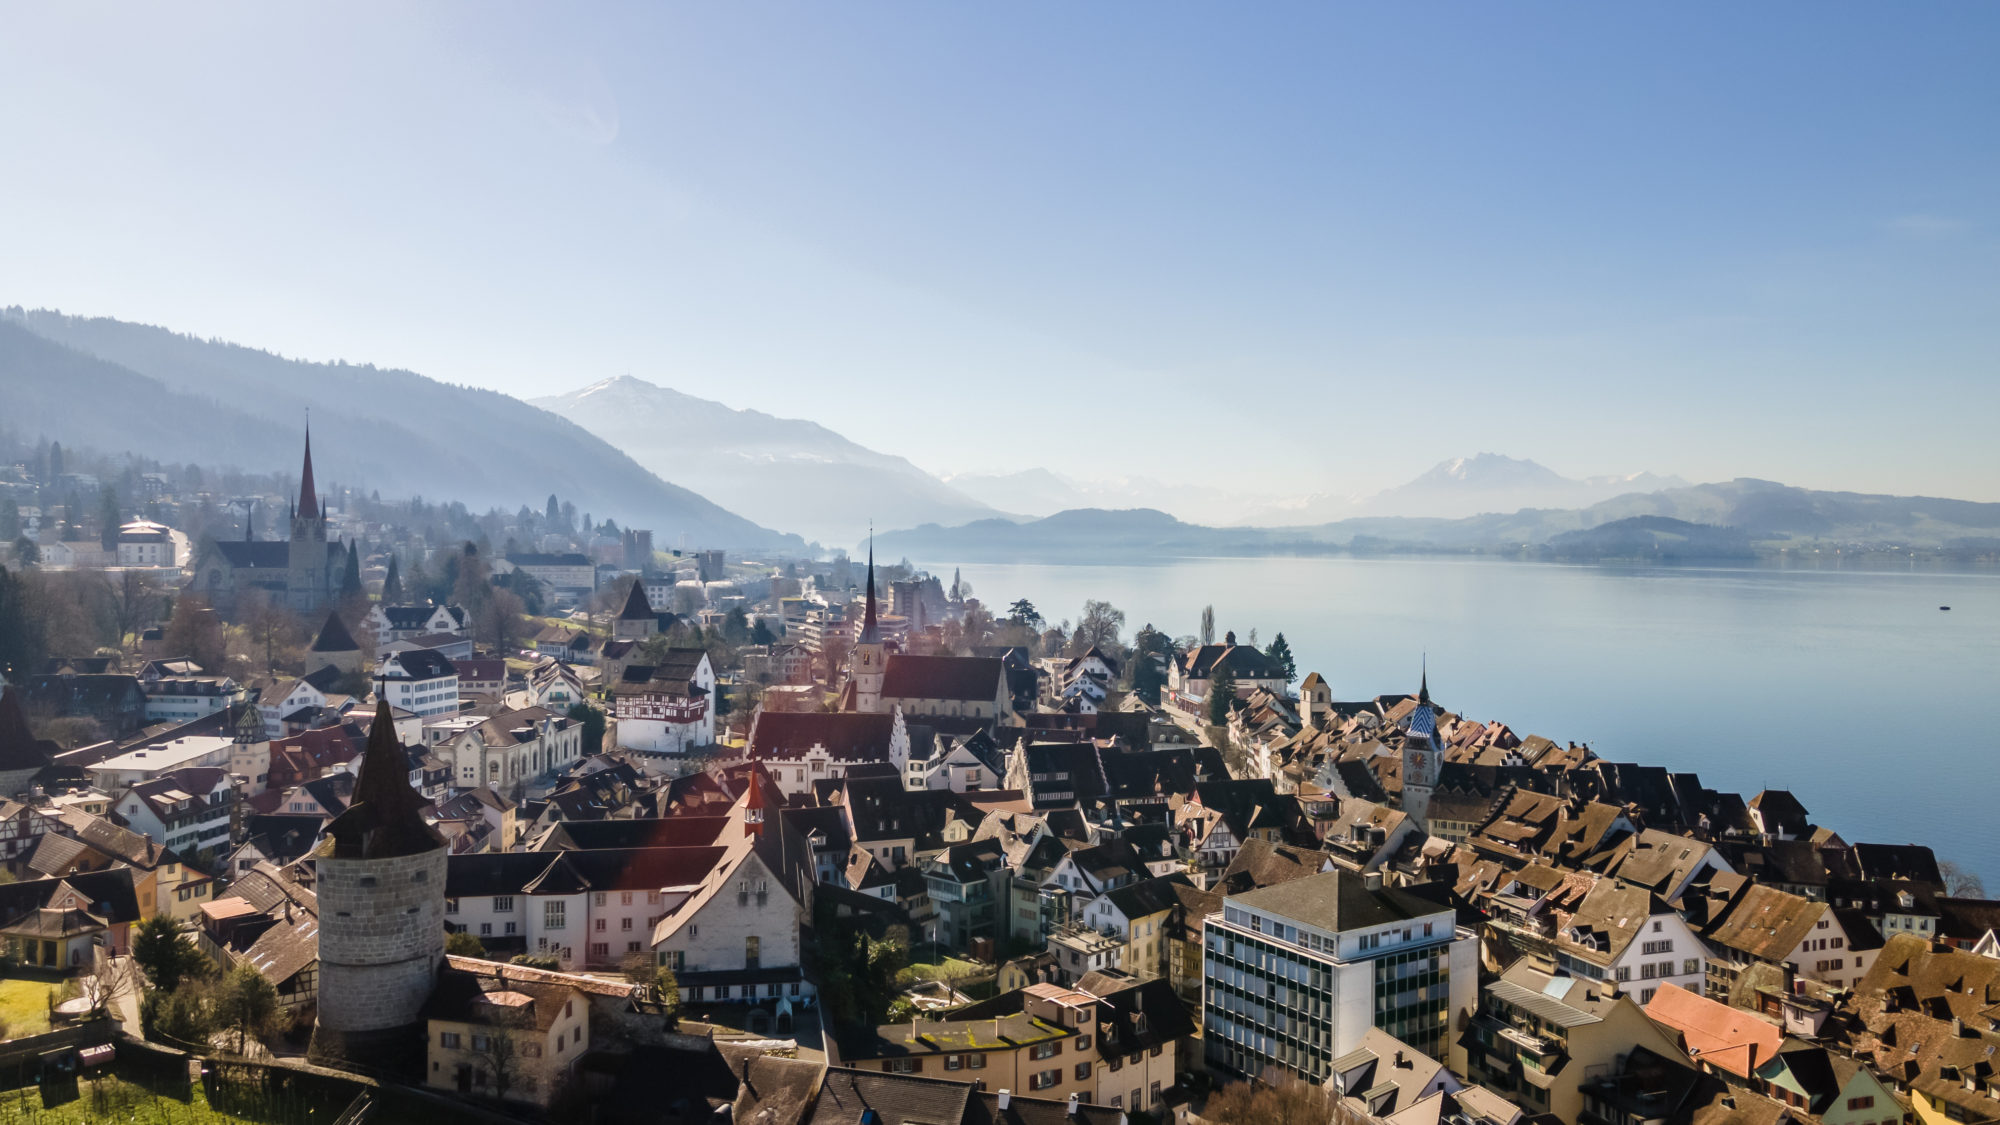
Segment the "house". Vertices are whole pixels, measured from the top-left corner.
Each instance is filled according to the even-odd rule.
[[[423,1008],[427,1042],[426,1085],[437,1090],[546,1105],[568,1085],[590,1041],[590,1007],[584,993],[558,978],[529,980],[507,975],[500,964],[459,958],[439,970],[430,998]]]
[[[877,714],[846,712],[783,713],[758,710],[753,716],[740,760],[760,762],[788,797],[812,793],[813,782],[846,777],[850,768],[859,765],[888,765],[900,776],[910,759],[911,737],[900,712]]]
[[[112,806],[127,826],[149,838],[158,840],[179,854],[192,855],[227,845],[234,813],[235,789],[230,775],[221,767],[201,766],[173,771],[153,780],[138,782],[116,797]]]
[[[1865,976],[1875,935],[1864,919],[1833,907],[1759,884],[1745,884],[1737,877],[1721,876],[1711,882],[1716,886],[1740,885],[1740,889],[1702,933],[1709,947],[1704,992],[1708,998],[1737,1006],[1752,1007],[1757,984],[1775,974],[1782,979],[1783,967],[1789,963],[1799,976],[1840,987],[1852,987]],[[1860,949],[1851,948],[1860,937]]]
[[[1076,987],[1038,983],[955,1012],[948,1019],[883,1026],[868,1033],[829,1040],[829,1062],[881,1074],[980,1083],[983,1089],[1027,1093],[1038,1098],[1101,1105],[1119,1112],[1159,1111],[1162,1096],[1175,1086],[1175,1045],[1193,1031],[1192,1023],[1162,981],[1135,985],[1127,978],[1101,975],[1088,983],[1113,995],[1101,995]]]
[[[191,735],[145,745],[104,759],[89,767],[92,786],[107,793],[119,793],[137,783],[155,779],[182,769],[207,766],[227,767],[238,745],[233,738],[211,735]]]
[[[1222,644],[1205,644],[1175,655],[1168,670],[1167,690],[1162,693],[1162,703],[1170,711],[1201,724],[1209,722],[1207,696],[1217,672],[1226,672],[1234,681],[1239,694],[1259,687],[1283,694],[1288,688],[1289,682],[1282,667],[1256,647],[1236,645],[1234,632],[1229,632]]]
[[[316,1001],[319,964],[318,935],[318,901],[308,874],[275,863],[261,862],[239,873],[227,894],[203,906],[198,915],[200,940],[205,951],[233,965],[250,964],[275,987],[281,1012],[294,1017]]]
[[[515,791],[531,779],[548,777],[583,760],[583,724],[539,706],[501,712],[444,742],[438,753],[452,763],[452,785],[466,789],[485,787],[498,793]]]
[[[1915,935],[1899,934],[1889,938],[1856,989],[1845,1011],[1861,1024],[1850,1043],[1853,1052],[1896,1083],[1897,1092],[1907,1096],[1916,1125],[1945,1125],[1952,1122],[1984,1122],[2000,1119],[2000,1074],[1994,1063],[1991,1016],[1996,997],[2000,997],[2000,960],[1933,944]],[[1879,1117],[1895,1115],[1899,1107],[1883,1104]]]
[[[251,687],[255,695],[257,709],[264,720],[264,736],[268,739],[278,739],[304,728],[312,716],[327,705],[329,700],[325,692],[305,678],[263,677],[252,681]]]
[[[197,666],[185,661],[150,661],[139,673],[138,682],[144,697],[144,715],[147,723],[185,723],[243,703],[248,695],[244,686],[228,675],[208,676]]]
[[[505,659],[497,657],[452,658],[459,677],[459,692],[461,697],[483,697],[496,700],[505,692],[508,676]]]
[[[1333,1062],[1328,1088],[1356,1118],[1396,1125],[1431,1125],[1441,1121],[1461,1122],[1465,1125],[1514,1125],[1527,1115],[1522,1107],[1482,1087],[1465,1085],[1443,1064],[1381,1030],[1370,1027],[1355,1050]]]
[[[552,711],[563,712],[586,698],[585,688],[576,670],[560,660],[544,659],[537,662],[525,675],[525,692],[529,705],[544,707]]]
[[[91,718],[116,737],[139,729],[145,722],[147,695],[135,676],[116,672],[80,673],[66,669],[59,673],[27,677],[24,705],[51,716]]]
[[[555,590],[573,593],[594,591],[596,584],[596,568],[587,555],[575,552],[565,553],[508,553],[504,560],[514,569],[524,572]]]
[[[100,817],[63,807],[27,863],[30,870],[43,875],[62,877],[123,867],[130,868],[141,919],[163,912],[179,919],[193,918],[212,895],[214,880],[206,874],[187,865],[175,851]]]
[[[463,608],[456,605],[391,605],[377,603],[371,606],[365,621],[367,629],[374,635],[377,658],[392,644],[432,633],[464,633],[470,620]]]
[[[1377,1027],[1433,1056],[1449,1056],[1463,1065],[1464,1049],[1453,1034],[1476,1006],[1478,993],[1477,937],[1456,926],[1453,908],[1409,890],[1385,887],[1380,877],[1336,870],[1223,898],[1222,911],[1205,920],[1204,1038],[1209,1066],[1240,1075],[1264,1075],[1270,1067],[1319,1084],[1331,1075],[1331,1063],[1357,1048],[1369,1027]]]
[[[160,568],[179,569],[190,561],[189,539],[186,534],[154,521],[137,519],[119,526],[116,540],[116,566],[127,568]]]
[[[48,877],[8,884],[0,895],[0,945],[18,964],[62,971],[92,967],[97,950],[113,954],[130,953],[129,926],[141,918],[140,900],[129,868]]]
[[[955,950],[967,950],[979,939],[993,940],[998,936],[996,903],[1005,903],[997,888],[1006,877],[1004,852],[997,841],[989,839],[950,846],[927,858],[921,867],[937,917],[928,939]]]
[[[1647,888],[1616,879],[1573,874],[1545,896],[1529,916],[1544,918],[1552,937],[1553,966],[1544,956],[1542,967],[1559,969],[1578,977],[1614,983],[1637,993],[1638,1004],[1646,1005],[1660,987],[1670,984],[1699,991],[1704,985],[1707,953],[1704,944],[1679,913]]]
[[[419,716],[456,715],[460,709],[458,672],[452,661],[434,649],[413,649],[387,654],[377,665],[374,675],[376,695],[393,707]]]
[[[1585,1107],[1587,1080],[1612,1069],[1621,1057],[1640,1049],[1688,1065],[1673,1036],[1649,1019],[1629,994],[1610,986],[1559,973],[1549,974],[1520,959],[1483,988],[1478,1011],[1461,1037],[1467,1063],[1457,1072],[1537,1114],[1552,1114],[1562,1121],[1578,1121]]]
[[[16,874],[39,844],[42,837],[49,829],[52,814],[37,806],[9,799],[0,799],[0,863]]]
[[[588,631],[565,625],[548,625],[531,641],[537,653],[544,657],[569,663],[589,665],[596,663],[603,640]]]
[[[774,684],[806,686],[814,682],[813,671],[815,656],[813,650],[800,643],[779,643],[771,646],[767,659],[767,668]]]
[[[618,746],[654,754],[676,756],[714,743],[714,717],[711,705],[715,695],[716,676],[704,649],[667,649],[655,665],[629,665],[611,690]]]
[[[1139,977],[1165,977],[1170,969],[1167,931],[1171,914],[1181,902],[1176,887],[1193,887],[1185,875],[1176,874],[1145,879],[1110,889],[1091,900],[1078,917],[1081,925],[1103,936],[1115,939],[1121,947],[1111,967]]]

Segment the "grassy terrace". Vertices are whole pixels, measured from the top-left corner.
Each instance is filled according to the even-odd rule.
[[[62,988],[62,980],[52,975],[44,976],[22,972],[0,981],[0,1019],[5,1025],[4,1038],[12,1039],[44,1033],[50,1029],[48,1018],[48,997],[50,990]]]
[[[129,1122],[139,1125],[231,1125],[238,1122],[248,1125],[280,1118],[235,1116],[210,1106],[199,1083],[179,1091],[156,1091],[145,1085],[113,1076],[99,1079],[79,1079],[73,1089],[63,1089],[45,1102],[41,1088],[31,1086],[0,1093],[0,1125],[63,1125],[96,1122]]]

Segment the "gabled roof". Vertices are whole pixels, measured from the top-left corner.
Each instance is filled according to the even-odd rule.
[[[790,713],[759,710],[753,717],[745,748],[750,757],[801,754],[816,745],[823,746],[836,759],[886,760],[894,727],[895,714],[839,713]]]
[[[1406,889],[1386,887],[1370,888],[1362,875],[1340,869],[1231,896],[1225,901],[1291,919],[1330,932],[1341,932],[1450,912],[1451,908]]]
[[[997,701],[1005,694],[1004,671],[1001,660],[979,657],[919,656],[897,653],[888,657],[880,695],[885,699],[916,699],[985,702]]]
[[[649,621],[656,620],[657,616],[646,595],[643,580],[635,577],[628,589],[628,594],[623,607],[618,615],[618,621]]]
[[[1826,905],[1761,884],[1751,884],[1718,924],[1707,933],[1709,940],[1765,961],[1777,961],[1791,955],[1828,909]]]
[[[434,649],[416,648],[391,654],[378,667],[374,676],[378,679],[421,681],[456,675],[454,663],[442,653]],[[397,674],[390,674],[385,670],[393,662],[398,668]]]

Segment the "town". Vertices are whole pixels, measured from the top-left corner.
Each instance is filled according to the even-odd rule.
[[[1384,1121],[1405,1125],[1939,1125],[2000,1121],[2000,907],[1972,873],[1918,844],[1850,840],[1791,791],[1721,792],[1686,772],[1458,712],[1421,662],[1398,685],[1345,685],[1296,666],[1290,646],[1188,606],[1190,636],[1127,622],[1111,589],[1073,614],[862,552],[750,557],[579,513],[557,495],[509,514],[320,486],[305,433],[297,475],[260,477],[19,443],[0,471],[0,991],[0,1104],[147,1114],[147,1098],[199,1099],[222,1120],[752,1122],[774,1125]]]

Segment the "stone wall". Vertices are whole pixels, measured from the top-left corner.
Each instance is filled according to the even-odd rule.
[[[415,1023],[431,991],[444,948],[443,904],[448,853],[442,847],[412,856],[367,860],[320,857],[317,870],[320,957],[319,1026],[331,1031],[350,1032],[392,1028]]]

